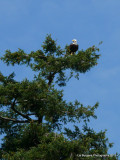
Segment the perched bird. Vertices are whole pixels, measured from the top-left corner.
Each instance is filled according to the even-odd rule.
[[[72,55],[78,50],[78,46],[77,41],[76,39],[71,40],[74,42],[70,44],[70,47],[69,45],[71,55]]]

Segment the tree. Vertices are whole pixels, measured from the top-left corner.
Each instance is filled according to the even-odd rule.
[[[98,102],[93,106],[85,106],[76,100],[75,102],[71,102],[67,103],[63,98],[63,90],[55,89],[55,85],[64,86],[67,84],[68,80],[74,76],[75,78],[79,79],[79,73],[84,73],[88,71],[97,64],[97,60],[99,59],[100,55],[95,52],[99,52],[99,48],[93,46],[85,50],[78,51],[75,55],[70,55],[69,46],[66,46],[64,50],[50,37],[52,36],[48,34],[42,46],[42,50],[33,51],[29,54],[26,54],[23,50],[19,49],[15,52],[12,53],[10,50],[6,50],[5,55],[0,59],[8,65],[26,65],[30,67],[34,71],[38,73],[31,82],[27,78],[21,81],[15,81],[15,75],[16,74],[12,73],[8,76],[4,76],[1,72],[0,75],[0,133],[6,135],[3,139],[3,143],[0,150],[0,155],[1,159],[30,160],[57,160],[59,159],[64,160],[81,159],[77,155],[86,154],[88,155],[93,154],[107,154],[109,147],[112,147],[112,143],[109,143],[105,135],[106,131],[101,131],[97,134],[92,128],[88,127],[88,123],[91,117],[96,118],[95,111],[98,106]],[[79,127],[79,125],[74,125],[75,130],[74,131],[66,127],[63,132],[61,131],[63,124],[67,124],[69,122],[73,123],[77,122],[79,123],[84,123],[82,128]],[[69,70],[69,76],[66,76],[66,70]],[[93,157],[89,158],[84,157],[84,159],[93,159]],[[111,157],[111,159],[116,159],[115,157]]]

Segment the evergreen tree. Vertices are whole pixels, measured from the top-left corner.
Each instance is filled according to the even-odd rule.
[[[97,133],[92,129],[88,125],[91,117],[96,118],[95,111],[98,106],[98,102],[93,106],[85,106],[76,100],[74,103],[72,102],[67,103],[63,98],[63,90],[55,89],[55,84],[61,86],[65,86],[69,79],[73,77],[79,79],[79,73],[85,73],[95,66],[100,56],[97,52],[99,52],[99,48],[93,46],[85,50],[81,50],[77,53],[73,55],[70,55],[69,47],[67,45],[64,50],[50,37],[52,36],[48,34],[42,46],[42,50],[33,51],[27,55],[23,50],[19,49],[13,53],[7,49],[5,55],[0,59],[8,65],[28,65],[33,71],[38,73],[31,82],[27,78],[21,81],[16,81],[14,72],[8,76],[4,76],[1,71],[0,76],[0,133],[5,135],[0,151],[0,158],[6,160],[66,160],[89,159],[96,159],[96,157],[80,157],[81,154],[88,155],[95,154],[106,155],[110,146],[111,148],[113,144],[109,142],[105,135],[106,131],[101,131]],[[74,124],[78,122],[78,125],[74,125],[74,131],[67,127],[66,127],[61,131],[63,124],[66,124],[70,122]],[[66,76],[66,70],[69,70],[69,75]],[[83,124],[82,128],[79,127],[82,122]],[[108,159],[116,159],[114,156]]]

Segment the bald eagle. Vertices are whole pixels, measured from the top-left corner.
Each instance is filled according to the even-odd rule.
[[[78,50],[78,46],[77,41],[76,39],[71,40],[74,42],[70,44],[70,47],[69,45],[71,55],[72,55]]]

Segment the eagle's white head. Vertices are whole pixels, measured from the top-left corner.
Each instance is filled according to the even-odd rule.
[[[77,44],[77,40],[75,39],[71,40],[73,41],[73,44]]]

